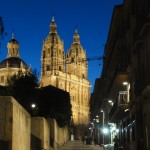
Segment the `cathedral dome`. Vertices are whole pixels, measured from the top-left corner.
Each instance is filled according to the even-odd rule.
[[[10,57],[6,59],[5,59],[1,62],[0,63],[0,69],[9,67],[10,68],[20,68],[22,64],[26,69],[27,66],[25,62],[21,59],[17,57]]]
[[[60,42],[61,42],[59,35],[56,33],[52,33],[48,35],[45,42],[48,43],[56,43],[54,44],[58,43],[57,44]]]
[[[5,86],[7,85],[7,82],[8,78],[12,76],[13,75],[18,73],[18,71],[23,71],[23,72],[27,70],[28,68],[26,63],[20,58],[19,51],[19,45],[18,41],[14,38],[14,33],[12,36],[12,39],[8,42],[7,47],[8,49],[7,58],[1,61],[0,64],[0,85]]]
[[[71,45],[71,49],[82,50],[83,50],[83,49],[82,45],[78,43],[75,43]],[[78,52],[78,51],[77,50],[77,52]]]
[[[80,43],[80,37],[76,28],[75,33],[73,37],[73,43],[70,47],[69,51],[68,52],[68,56],[73,56],[74,58],[74,55],[77,55],[81,58],[85,58],[86,57],[86,53],[81,44]]]
[[[13,38],[7,43],[18,44],[19,44],[17,40]]]
[[[56,25],[54,17],[52,17],[52,20],[50,26],[50,31],[48,36],[47,37],[45,42],[47,43],[56,44],[61,43],[61,40],[57,32],[57,25]]]
[[[8,44],[8,47],[18,47],[19,49],[19,42],[14,38],[14,34],[12,34],[12,39],[8,42],[7,46]]]
[[[14,38],[14,34],[12,34],[12,38],[8,43],[7,45],[8,51],[7,57],[20,57],[19,52],[19,45],[18,41]]]

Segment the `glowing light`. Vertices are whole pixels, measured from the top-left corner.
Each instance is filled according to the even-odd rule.
[[[125,112],[129,111],[129,109],[125,109]]]
[[[127,85],[129,83],[125,81],[124,83],[123,81],[123,85]]]
[[[112,131],[116,130],[116,129],[115,125],[113,128],[112,126]]]
[[[109,132],[107,128],[103,128],[103,133],[106,134]]]
[[[109,103],[112,103],[112,100],[108,100]]]
[[[36,107],[36,104],[32,103],[34,104],[31,104],[31,107],[34,108]]]

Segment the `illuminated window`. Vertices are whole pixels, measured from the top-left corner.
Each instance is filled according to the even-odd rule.
[[[46,70],[49,71],[50,71],[50,66],[47,66]]]

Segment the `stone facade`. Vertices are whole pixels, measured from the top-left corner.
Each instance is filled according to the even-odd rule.
[[[53,17],[50,26],[50,31],[46,39],[43,43],[42,53],[41,60],[42,65],[41,74],[40,85],[41,87],[49,85],[52,85],[56,87],[64,90],[70,93],[72,108],[72,115],[74,123],[75,126],[82,125],[87,125],[89,122],[89,116],[90,118],[89,109],[90,88],[90,84],[87,78],[87,74],[88,68],[86,58],[86,51],[85,51],[80,43],[80,37],[78,33],[77,28],[73,37],[73,43],[70,48],[68,52],[65,54],[64,49],[64,44],[63,42],[60,38],[57,32],[57,26]]]
[[[32,117],[31,120],[31,134],[37,138],[40,139],[41,143],[41,148],[45,150],[50,150],[50,128],[48,123],[46,119],[42,117]]]
[[[101,92],[103,96],[100,101],[104,101],[100,105],[99,109],[105,111],[105,115],[109,113],[109,119],[105,119],[105,125],[110,125],[110,122],[115,123],[117,128],[120,129],[118,133],[114,129],[115,134],[118,134],[120,141],[119,142],[120,146],[124,147],[124,149],[133,150],[139,150],[143,149],[146,150],[150,149],[150,141],[149,134],[150,136],[149,119],[150,118],[149,111],[150,103],[149,99],[150,93],[149,87],[150,83],[150,65],[149,61],[150,57],[150,7],[150,1],[146,0],[140,1],[142,0],[124,0],[123,5],[116,5],[113,12],[111,24],[105,49],[105,55],[104,64],[101,77],[105,84],[101,85],[100,91],[104,88],[105,92]],[[113,102],[113,106],[109,106],[108,100],[111,100]]]
[[[34,149],[39,150],[43,149],[46,150],[56,150],[66,142],[70,139],[69,131],[67,126],[60,128],[57,123],[54,119],[48,119],[50,118],[45,119],[44,117],[35,117],[31,118],[30,114],[12,97],[8,96],[0,96],[0,147],[4,150],[30,150]]]
[[[70,141],[70,134],[68,128],[69,130],[68,126],[63,126],[65,127],[60,128],[57,123],[56,120],[48,118],[47,120],[49,124],[50,128],[50,132],[51,142],[50,144],[52,145],[50,146],[54,148],[54,150],[58,150],[60,147],[61,146],[65,144],[69,139]]]

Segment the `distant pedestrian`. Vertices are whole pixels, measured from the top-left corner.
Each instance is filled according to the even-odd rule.
[[[94,139],[94,143],[96,146],[97,142],[97,139],[95,137]]]
[[[82,136],[82,141],[83,145],[85,141],[85,137],[83,136]]]
[[[87,146],[88,142],[88,138],[87,135],[84,136],[85,143]]]
[[[118,150],[119,142],[119,138],[118,140],[117,134],[113,140],[114,144],[114,150]]]

